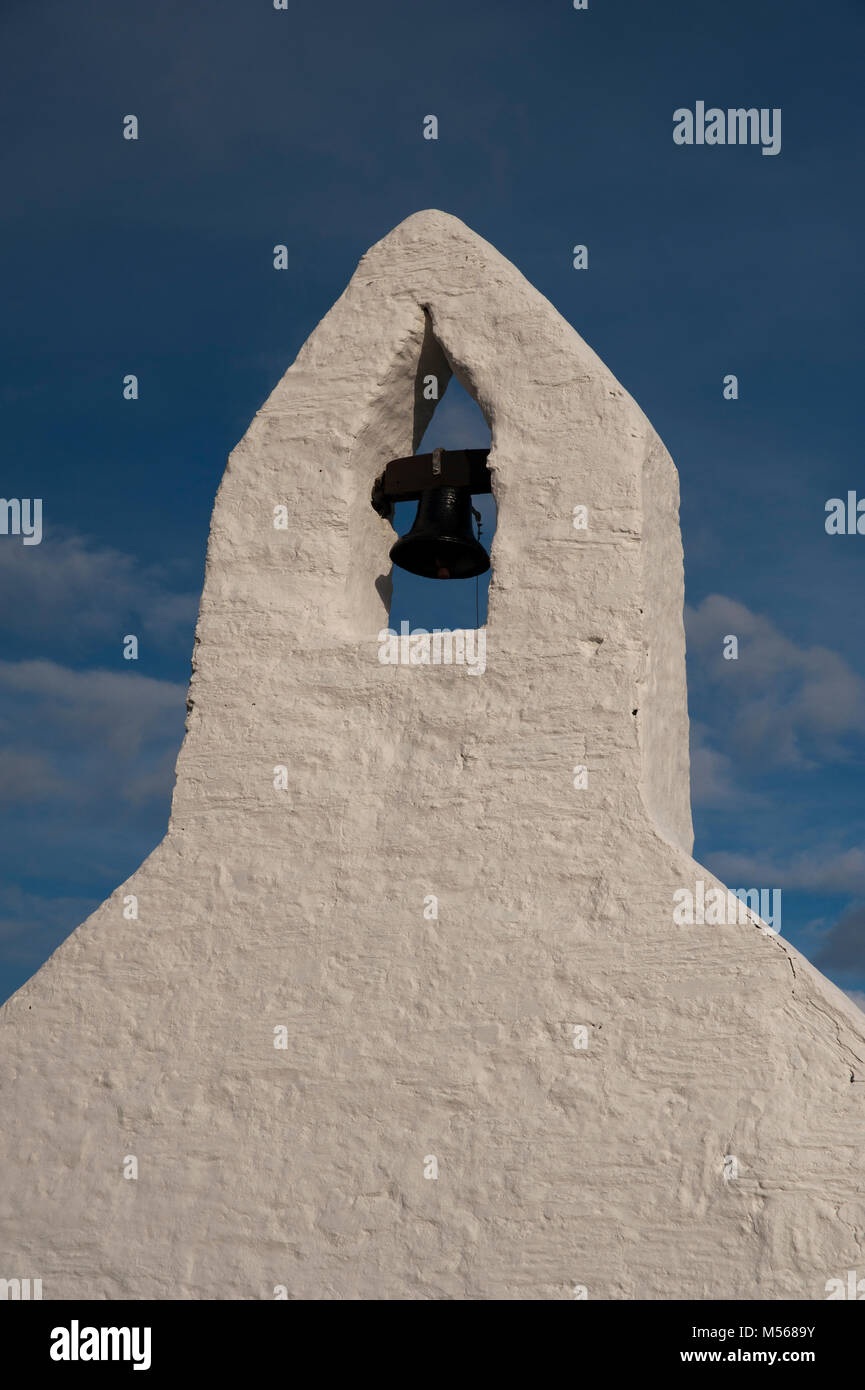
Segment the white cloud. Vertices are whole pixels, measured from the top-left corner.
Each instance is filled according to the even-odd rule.
[[[731,887],[776,887],[786,890],[796,889],[808,893],[865,895],[865,850],[856,847],[847,849],[817,849],[792,856],[785,861],[768,855],[720,852],[706,856],[707,864],[720,879]]]
[[[837,653],[821,646],[801,647],[782,634],[770,621],[733,600],[718,594],[708,596],[696,609],[685,608],[689,656],[689,681],[702,695],[723,697],[715,701],[714,741],[734,751],[739,759],[757,759],[761,768],[784,767],[806,769],[827,761],[843,761],[851,756],[851,742],[865,737],[865,683]],[[731,634],[739,638],[738,660],[725,660],[722,655],[723,638]]]
[[[710,733],[706,725],[698,721],[691,721],[690,738],[691,801],[693,806],[711,809],[729,809],[734,807],[738,810],[761,804],[762,799],[755,793],[746,790],[737,782],[734,764],[728,755],[710,745]]]
[[[163,797],[172,785],[173,766],[182,736],[186,686],[152,678],[133,671],[76,671],[51,661],[0,662],[0,697],[3,713],[0,722],[0,799],[7,804],[70,803],[80,806],[105,798],[134,805]]]
[[[114,637],[120,649],[121,638],[130,630],[161,645],[187,633],[191,641],[198,601],[197,594],[175,592],[163,572],[113,548],[96,545],[78,534],[47,531],[40,546],[0,546],[0,585],[5,597],[0,626],[6,634],[42,643],[52,655],[72,647],[79,653],[83,643]]]

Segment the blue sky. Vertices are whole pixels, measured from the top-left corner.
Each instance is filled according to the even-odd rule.
[[[865,537],[826,535],[825,500],[865,486],[862,464],[861,58],[865,21],[861,3],[731,0],[724,6],[596,0],[577,13],[569,0],[297,4],[276,12],[270,0],[209,0],[207,5],[9,2],[2,13],[3,210],[0,234],[7,289],[0,336],[4,497],[42,497],[45,539],[37,547],[0,535],[0,854],[0,998],[13,991],[162,838],[179,741],[210,512],[226,456],[369,246],[413,210],[437,206],[457,215],[506,254],[592,345],[649,416],[680,468],[686,570],[697,858],[734,886],[782,888],[784,934],[849,991],[865,991],[865,653],[862,614]],[[671,140],[675,108],[707,105],[782,108],[782,152],[769,158],[754,147],[678,147]],[[473,404],[455,390],[435,419],[426,443],[483,445],[486,432]],[[720,659],[722,636],[740,635],[739,662]],[[139,662],[122,660],[122,636],[140,635]],[[122,378],[139,376],[140,400],[122,400]],[[126,113],[140,118],[139,141],[121,139]],[[724,374],[739,376],[739,400],[722,399]],[[572,269],[574,244],[589,246],[588,270]],[[289,269],[273,270],[274,244],[289,247]],[[439,117],[439,140],[421,138],[426,114]]]

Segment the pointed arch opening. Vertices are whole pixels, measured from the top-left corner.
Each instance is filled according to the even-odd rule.
[[[446,580],[422,577],[393,564],[388,624],[397,630],[404,621],[413,629],[475,629],[486,624],[491,571],[468,579],[451,578]],[[442,383],[442,391],[438,392],[439,381],[430,374],[425,388],[422,381],[418,387],[437,394],[425,397],[431,404],[432,416],[415,448],[417,454],[430,453],[434,450],[491,449],[490,428],[476,403],[455,376]],[[497,519],[495,500],[492,493],[472,494],[472,532],[486,551],[490,552]],[[418,502],[396,502],[390,519],[396,539],[409,533],[417,516]]]

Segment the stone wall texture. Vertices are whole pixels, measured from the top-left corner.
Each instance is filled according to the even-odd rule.
[[[506,259],[452,216],[429,210],[410,217],[370,250],[232,453],[215,504],[170,825],[163,842],[0,1011],[0,1276],[42,1278],[44,1298],[270,1299],[279,1285],[294,1299],[560,1299],[584,1285],[590,1298],[825,1298],[825,1281],[860,1265],[865,1221],[865,1016],[782,939],[759,923],[675,925],[675,891],[717,881],[692,858],[677,471],[649,422],[594,352]],[[428,372],[461,380],[489,421],[497,518],[483,676],[460,668],[381,665],[377,635],[386,624],[392,527],[370,507],[371,484],[388,459],[414,451],[430,418],[419,384]],[[574,530],[575,505],[589,507],[589,529]],[[123,1178],[125,1156],[138,1158],[138,1180]],[[129,894],[139,899],[138,921],[122,915]],[[288,508],[288,529],[274,528],[274,506]],[[588,767],[588,787],[574,789],[574,766]],[[423,916],[429,894],[438,897],[437,919]]]

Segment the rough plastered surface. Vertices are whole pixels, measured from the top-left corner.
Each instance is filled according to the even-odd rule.
[[[590,1298],[825,1298],[826,1281],[862,1264],[865,1020],[839,990],[760,924],[674,926],[673,893],[711,876],[691,859],[681,561],[675,468],[644,415],[581,338],[507,260],[453,217],[432,210],[410,217],[371,249],[232,454],[214,508],[183,747],[166,839],[2,1010],[2,1276],[42,1278],[44,1298],[270,1299],[279,1285],[294,1299],[559,1299],[583,1284]],[[428,420],[420,378],[455,371],[490,421],[497,511],[485,670],[380,665],[377,635],[387,622],[389,524],[370,508],[370,485],[388,458],[412,452]],[[589,530],[572,527],[575,505],[589,506]],[[573,768],[588,766],[589,787],[575,791]],[[139,920],[122,916],[128,894],[139,898]],[[125,1156],[138,1158],[138,1180],[123,1179]],[[438,896],[438,920],[423,917],[427,894]],[[273,528],[276,505],[288,507],[288,529]],[[736,1156],[739,1178],[724,1179],[724,1156]],[[588,1047],[574,1048],[574,1025],[588,1028]],[[275,766],[288,768],[288,789],[274,787]]]

